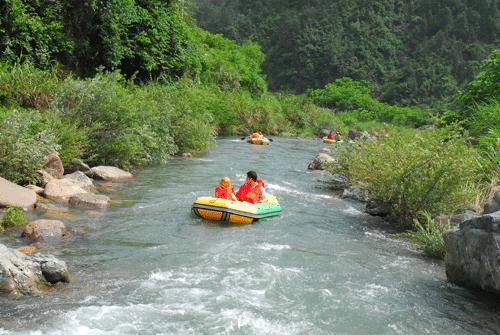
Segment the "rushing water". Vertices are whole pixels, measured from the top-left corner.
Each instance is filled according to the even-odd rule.
[[[391,237],[377,220],[363,214],[358,204],[342,200],[322,187],[317,173],[306,171],[306,165],[321,146],[316,140],[280,139],[266,147],[252,146],[235,139],[222,139],[208,155],[200,159],[171,161],[168,165],[138,172],[134,181],[126,184],[104,185],[104,189],[114,200],[113,208],[104,211],[78,213],[74,219],[68,218],[66,223],[73,233],[72,240],[42,249],[65,259],[70,266],[75,279],[70,285],[62,285],[45,296],[0,301],[0,334],[353,334],[498,334],[500,330],[500,308],[495,300],[446,283],[443,264],[423,257],[406,242]],[[268,192],[276,195],[286,210],[281,217],[251,225],[237,226],[205,222],[190,215],[190,206],[195,197],[210,194],[221,176],[227,175],[239,186],[248,169],[255,169],[267,184]],[[7,239],[4,243],[13,245],[20,242]]]

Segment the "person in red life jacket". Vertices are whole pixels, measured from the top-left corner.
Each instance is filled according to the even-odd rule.
[[[232,186],[230,178],[226,177],[223,177],[220,182],[218,186],[215,188],[214,195],[215,198],[228,199],[226,200],[238,201],[235,194],[233,186]]]
[[[260,136],[259,132],[255,132],[251,134],[250,138],[252,139],[256,139],[260,138]]]
[[[326,138],[329,140],[333,140],[335,139],[334,136],[333,131],[330,131],[327,136]]]
[[[247,174],[247,178],[245,183],[240,186],[236,195],[239,201],[248,202],[254,204],[262,201],[265,199],[265,195],[264,182],[257,177],[257,173],[254,171],[249,171]]]

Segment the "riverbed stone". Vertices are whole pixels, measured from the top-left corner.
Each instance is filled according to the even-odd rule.
[[[70,236],[70,234],[63,222],[58,220],[54,220],[40,219],[31,222],[27,225],[22,233],[22,237],[37,241],[41,241],[58,240],[64,239]]]
[[[90,188],[93,188],[94,186],[92,179],[87,176],[84,172],[80,171],[75,171],[75,172],[68,174],[64,175],[62,179],[66,179],[79,182],[85,185]]]
[[[67,199],[77,194],[84,193],[88,192],[88,185],[78,181],[67,179],[54,179],[47,183],[45,187],[44,193],[46,197],[56,199]]]
[[[27,255],[31,255],[34,254],[38,250],[36,246],[34,245],[29,245],[27,246],[23,246],[16,248],[16,250],[22,253]]]
[[[324,170],[327,164],[335,164],[336,162],[335,158],[328,154],[323,152],[321,152],[309,163],[308,168],[310,170]]]
[[[476,288],[495,293],[500,295],[500,211],[485,215],[462,222],[459,227],[449,230],[444,236],[445,248],[446,252],[445,259],[446,273],[449,281],[465,287]]]
[[[493,212],[500,211],[500,187],[496,187],[493,191],[492,189],[491,195],[488,199],[484,207],[484,214],[495,213]]]
[[[70,280],[68,269],[64,261],[59,260],[51,255],[36,255],[30,256],[9,248],[0,243],[0,294],[15,295],[15,296],[24,295],[37,295],[43,293],[49,285],[59,282],[69,282]]]
[[[368,193],[367,191],[358,187],[352,186],[350,186],[344,190],[342,194],[342,198],[347,198],[355,200],[362,202],[366,202],[369,200]]]
[[[35,185],[30,185],[32,184],[25,186],[25,188],[26,188],[33,191],[37,194],[39,194],[37,195],[43,194],[44,190],[43,188]]]
[[[62,178],[64,173],[64,169],[63,164],[58,154],[56,153],[51,153],[44,158],[45,162],[43,169],[45,171],[55,178],[60,179]]]
[[[91,174],[93,178],[102,180],[111,181],[122,181],[129,180],[133,178],[132,174],[128,172],[112,166],[99,166],[91,168]]]
[[[89,208],[104,208],[109,207],[110,198],[107,196],[88,193],[78,194],[73,196],[69,198],[69,204],[76,207]]]
[[[11,182],[5,179],[0,177],[0,207],[11,207],[28,208],[32,208],[36,202],[36,193],[32,190],[22,187]]]

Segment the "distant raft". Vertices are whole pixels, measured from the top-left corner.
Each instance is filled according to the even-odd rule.
[[[265,138],[250,138],[246,141],[248,142],[255,145],[269,145],[270,142],[269,139]]]
[[[282,208],[275,197],[268,195],[265,201],[261,203],[254,204],[211,197],[200,197],[195,200],[192,206],[192,213],[201,218],[214,221],[219,221],[242,224],[250,224],[258,220],[276,216],[282,212]]]

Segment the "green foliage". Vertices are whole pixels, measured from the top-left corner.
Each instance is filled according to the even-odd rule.
[[[477,104],[492,103],[496,103],[497,108],[500,101],[500,50],[496,50],[491,53],[489,57],[482,62],[481,69],[477,76],[468,84],[464,91],[459,94],[458,98],[458,102],[461,107],[466,110],[473,109]]]
[[[426,254],[434,258],[443,259],[445,255],[445,248],[443,235],[447,232],[450,227],[449,221],[444,222],[444,221],[433,219],[429,213],[424,212],[419,216],[422,216],[424,223],[423,223],[418,219],[414,219],[413,223],[415,230],[407,232],[403,235],[409,237],[412,242],[421,247]]]
[[[42,70],[38,69],[31,63],[16,64],[11,66],[4,63],[0,63],[0,104],[19,106],[26,108],[32,108],[44,111],[48,109],[52,98],[58,85],[57,68],[50,68],[47,70]]]
[[[425,131],[403,130],[389,132],[387,137],[374,141],[367,141],[360,143],[358,150],[345,150],[341,152],[339,159],[342,168],[351,181],[360,185],[369,191],[370,198],[391,208],[393,215],[399,219],[400,223],[409,223],[422,211],[426,211],[433,215],[452,212],[464,205],[474,203],[474,197],[482,181],[487,178],[490,173],[477,152],[467,144],[463,137],[451,130],[442,129]]]
[[[46,155],[57,150],[56,140],[53,134],[47,130],[39,113],[35,112],[14,110],[0,118],[0,175],[5,178],[15,183],[25,184],[38,182],[39,177],[36,171],[42,167],[44,162],[43,160]]]
[[[8,228],[13,227],[24,224],[26,221],[26,219],[23,212],[20,208],[9,207],[5,209],[2,220],[1,221],[0,228]]]
[[[366,80],[373,83],[375,93],[382,101],[407,105],[431,103],[451,97],[473,77],[478,68],[479,62],[500,45],[500,8],[497,1],[486,0],[476,1],[453,0],[445,1],[429,1],[343,0],[287,1],[265,0],[254,1],[240,0],[194,0],[195,5],[194,14],[201,27],[240,42],[250,39],[259,43],[267,56],[263,68],[269,79],[269,87],[273,90],[290,90],[296,92],[303,92],[310,88],[318,88],[345,76],[360,80]]]
[[[219,35],[211,34],[196,27],[190,29],[192,41],[201,49],[198,51],[201,56],[201,73],[199,74],[203,82],[207,84],[216,83],[221,90],[226,92],[233,91],[237,91],[241,88],[257,95],[264,93],[267,89],[266,81],[261,72],[261,65],[265,58],[259,46],[256,43],[246,42],[240,45]]]
[[[313,102],[317,104],[334,110],[338,112],[351,111],[350,117],[358,121],[377,121],[384,122],[411,127],[419,126],[428,123],[430,118],[430,113],[422,109],[415,107],[402,107],[383,103],[377,100],[370,95],[371,87],[369,83],[365,81],[356,81],[349,78],[341,78],[332,83],[327,85],[322,89],[316,89],[308,91],[308,95]]]

